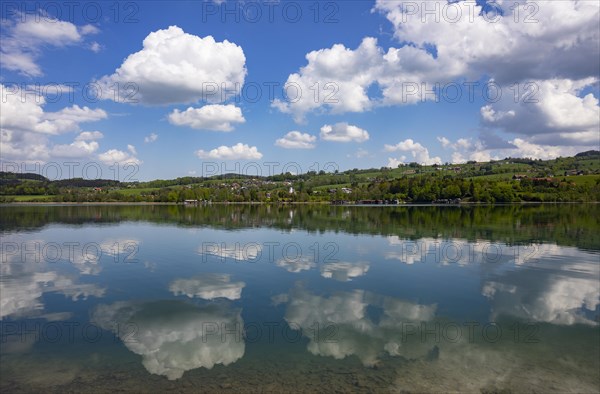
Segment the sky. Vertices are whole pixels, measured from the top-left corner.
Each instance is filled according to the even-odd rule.
[[[548,159],[599,148],[600,140],[600,1],[587,1],[385,1],[284,1],[261,0],[257,1],[101,1],[3,2],[1,6],[0,79],[1,88],[0,133],[0,159],[3,171],[36,172],[51,179],[75,177],[140,181],[233,172],[265,176],[285,172],[298,173],[366,168],[393,167],[407,163],[458,163],[517,157]]]

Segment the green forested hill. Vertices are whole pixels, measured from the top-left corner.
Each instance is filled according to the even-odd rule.
[[[425,166],[414,163],[393,168],[354,169],[341,172],[311,172],[295,175],[288,173],[269,176],[254,176],[246,174],[227,174],[209,177],[185,177],[169,180],[156,180],[145,182],[121,182],[116,180],[75,178],[71,179],[51,180],[37,174],[0,172],[0,202],[40,201],[93,202],[127,201],[132,202],[180,202],[187,200],[222,202],[338,202],[342,203],[365,202],[421,203],[440,202],[469,202],[502,203],[526,201],[553,202],[578,201],[600,201],[600,151],[586,151],[574,156],[543,161],[524,158],[508,158],[497,161]]]

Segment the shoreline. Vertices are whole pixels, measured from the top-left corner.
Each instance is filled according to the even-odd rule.
[[[537,202],[529,201],[506,203],[486,203],[476,202],[446,203],[411,203],[389,204],[332,204],[329,202],[213,202],[205,204],[190,204],[166,202],[49,202],[10,202],[0,203],[0,207],[17,206],[95,206],[112,205],[116,206],[120,205],[125,206],[173,206],[196,207],[215,205],[271,205],[275,206],[284,205],[308,205],[323,206],[354,207],[391,207],[414,206],[458,207],[477,206],[500,206],[523,205],[547,205],[551,204],[555,205],[564,204],[600,204],[600,201],[578,202],[580,201],[554,202]]]

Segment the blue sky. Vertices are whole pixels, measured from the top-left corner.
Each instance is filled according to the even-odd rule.
[[[508,156],[546,158],[570,155],[588,149],[598,149],[600,108],[598,104],[600,5],[595,1],[456,2],[362,1],[214,2],[210,1],[86,2],[6,2],[2,3],[2,117],[2,170],[24,169],[53,177],[49,162],[60,167],[64,178],[71,168],[73,176],[94,177],[81,169],[90,162],[106,178],[146,180],[191,175],[213,175],[215,165],[226,172],[249,169],[248,163],[256,163],[263,176],[286,168],[293,172],[332,168],[346,169],[392,166],[414,161],[419,163],[481,161]],[[226,86],[230,95],[210,94],[214,86]]]

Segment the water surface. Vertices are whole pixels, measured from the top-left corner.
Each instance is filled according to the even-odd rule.
[[[599,205],[558,205],[475,207],[369,207],[212,205],[196,207],[165,206],[0,206],[2,243],[0,290],[1,336],[0,391],[206,391],[332,391],[591,392],[600,391],[600,246]]]

